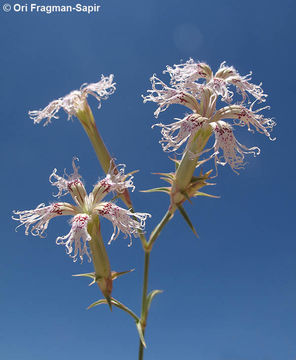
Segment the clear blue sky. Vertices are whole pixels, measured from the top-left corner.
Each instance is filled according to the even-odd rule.
[[[165,67],[189,58],[208,62],[215,70],[224,59],[245,75],[252,69],[254,83],[262,82],[272,108],[270,112],[278,124],[274,131],[277,141],[272,143],[263,135],[239,131],[242,144],[261,146],[262,154],[255,159],[250,157],[246,169],[237,177],[229,167],[220,168],[217,186],[211,189],[220,199],[198,199],[186,207],[201,237],[197,240],[177,214],[159,239],[152,254],[149,288],[166,290],[152,303],[147,334],[148,349],[145,359],[250,360],[296,360],[296,305],[295,178],[295,122],[293,110],[295,103],[295,2],[291,0],[275,1],[199,0],[100,1],[101,9],[97,14],[25,14],[3,13],[2,0],[0,8],[1,155],[1,294],[0,357],[5,360],[124,359],[128,360],[137,358],[138,337],[134,324],[126,314],[114,309],[113,314],[104,306],[87,311],[86,307],[101,296],[96,286],[88,288],[88,280],[73,278],[72,274],[92,271],[92,265],[75,263],[65,254],[64,248],[55,245],[55,238],[68,232],[69,226],[64,218],[52,220],[45,240],[25,235],[23,229],[14,232],[16,224],[10,217],[12,209],[30,209],[42,202],[52,202],[52,188],[47,180],[53,168],[70,169],[73,155],[79,156],[81,172],[89,191],[102,173],[86,136],[77,120],[67,121],[64,113],[48,127],[34,126],[27,114],[28,110],[38,109],[86,82],[94,82],[103,74],[114,74],[118,90],[94,112],[98,126],[113,155],[130,170],[141,169],[135,178],[136,191],[163,184],[152,172],[171,171],[172,165],[158,143],[160,136],[158,128],[152,131],[154,104],[143,104],[141,96],[150,86],[149,77],[154,73],[160,74]],[[129,249],[128,240],[120,236],[108,249],[113,270],[137,269],[133,273],[115,281],[113,295],[139,313],[143,256],[139,239]],[[136,210],[152,213],[153,217],[147,224],[147,233],[151,231],[166,210],[168,198],[164,195],[138,193],[133,194]],[[184,108],[176,106],[159,117],[161,121],[168,122],[184,113]],[[108,241],[112,231],[111,225],[104,221],[103,238]],[[72,3],[59,0],[59,4]]]

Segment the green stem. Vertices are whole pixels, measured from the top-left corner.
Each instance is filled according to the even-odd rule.
[[[83,109],[76,114],[85,131],[88,136],[99,161],[106,175],[111,167],[116,170],[116,166],[102,138],[99,133],[91,110],[87,102],[85,102]],[[148,242],[145,236],[141,230],[138,231],[142,244],[145,253],[144,270],[143,280],[142,301],[141,317],[140,322],[143,334],[144,337],[148,313],[147,301],[149,266],[150,254],[153,245],[166,223],[171,219],[173,212],[168,211],[163,218],[153,231]],[[127,190],[125,192],[119,195],[131,211],[134,212],[133,206]],[[140,341],[139,350],[139,360],[143,360],[144,348],[144,344]],[[111,297],[105,298],[111,307]]]
[[[141,317],[141,323],[143,335],[144,337],[145,332],[148,314],[147,303],[148,283],[149,267],[150,254],[153,245],[155,241],[158,237],[160,233],[163,228],[172,217],[172,213],[168,210],[167,212],[160,222],[155,228],[152,232],[148,242],[147,243],[146,248],[144,248],[145,252],[144,268],[143,281],[142,300]],[[143,360],[144,350],[144,345],[140,339],[139,346],[139,354],[138,359]]]
[[[147,319],[148,314],[146,310],[146,304],[148,285],[149,265],[150,255],[150,251],[145,251],[144,269],[143,282],[142,298],[141,321],[143,336],[145,335],[145,331]],[[144,350],[144,346],[141,340],[139,342],[139,354],[138,358],[139,360],[143,360]]]
[[[161,231],[166,224],[171,218],[173,214],[172,213],[172,212],[168,210],[161,221],[160,222],[155,228],[152,232],[150,236],[149,240],[147,244],[147,250],[150,252],[155,241],[159,235]]]

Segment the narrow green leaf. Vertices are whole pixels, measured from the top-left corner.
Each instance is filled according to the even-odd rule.
[[[146,348],[146,345],[143,333],[142,327],[140,321],[136,321],[136,325],[140,339],[144,347]]]
[[[87,309],[90,309],[96,306],[103,304],[107,304],[107,300],[105,299],[101,299],[93,303],[89,306],[88,307]]]
[[[139,317],[131,310],[128,307],[121,303],[117,300],[111,297],[110,299],[110,303],[115,306],[129,314],[137,323],[139,321]],[[91,304],[87,309],[90,309],[96,306],[103,304],[108,304],[108,301],[105,299],[101,299]]]
[[[154,297],[158,294],[162,293],[164,291],[162,290],[152,290],[148,295],[146,299],[146,311],[149,311],[151,304],[152,301]]]
[[[178,208],[179,210],[186,222],[189,226],[192,231],[193,231],[194,235],[198,238],[198,235],[188,215],[182,205],[179,205]]]

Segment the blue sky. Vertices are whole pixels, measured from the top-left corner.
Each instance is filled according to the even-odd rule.
[[[98,14],[59,14],[5,13],[0,6],[1,123],[2,185],[1,221],[2,225],[0,356],[7,360],[33,360],[97,358],[110,359],[137,359],[138,338],[134,324],[126,314],[115,309],[112,313],[104,306],[87,311],[86,307],[101,296],[97,288],[87,286],[88,280],[73,278],[72,274],[92,271],[92,265],[75,263],[66,255],[63,247],[54,245],[56,237],[68,233],[69,226],[64,218],[51,221],[46,239],[25,236],[22,228],[14,232],[16,224],[10,217],[13,209],[32,209],[42,202],[51,202],[53,189],[47,179],[54,168],[70,170],[73,155],[80,158],[80,169],[88,189],[103,175],[87,138],[77,120],[68,121],[63,113],[47,127],[34,125],[26,113],[30,110],[42,108],[52,100],[80,87],[82,83],[96,81],[103,74],[114,74],[118,89],[97,111],[95,101],[90,101],[100,131],[113,156],[130,170],[140,169],[135,178],[136,191],[161,185],[161,181],[151,172],[172,171],[172,163],[159,145],[160,134],[157,128],[152,131],[154,104],[143,104],[141,97],[150,86],[149,78],[154,72],[160,76],[165,67],[190,58],[206,62],[215,70],[224,59],[243,75],[252,70],[254,84],[262,81],[271,109],[269,113],[279,125],[273,130],[277,140],[272,142],[260,134],[240,130],[236,132],[242,144],[260,146],[262,153],[256,158],[249,157],[247,167],[238,176],[228,167],[220,168],[216,186],[209,189],[221,199],[199,199],[185,206],[201,237],[196,239],[178,214],[164,230],[152,253],[149,288],[166,290],[152,304],[148,322],[146,359],[259,360],[294,360],[296,356],[295,322],[296,318],[295,237],[295,123],[293,109],[295,98],[295,30],[293,24],[296,4],[291,0],[275,1],[241,1],[151,0],[147,2],[107,0],[96,3],[102,6]],[[134,272],[115,281],[113,295],[139,314],[143,257],[139,240],[135,238],[132,248],[121,235],[108,249],[112,268],[119,271],[136,268]],[[147,224],[147,234],[157,224],[168,206],[166,195],[146,194],[134,191],[133,200],[138,211],[150,212],[153,216]],[[175,117],[182,117],[185,109],[176,105],[160,116],[160,121],[169,123]],[[104,221],[103,235],[106,243],[112,232],[112,226]],[[59,5],[71,4],[71,1],[59,0]]]

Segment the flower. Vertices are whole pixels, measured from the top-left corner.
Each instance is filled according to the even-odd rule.
[[[276,140],[271,137],[271,132],[276,124],[273,119],[265,117],[261,112],[270,108],[268,105],[254,110],[256,103],[266,101],[267,96],[261,87],[262,83],[258,85],[251,83],[251,72],[245,76],[241,76],[234,67],[227,66],[224,61],[215,74],[206,63],[189,60],[185,63],[167,67],[164,73],[168,73],[170,77],[170,87],[160,80],[155,75],[151,78],[152,90],[148,90],[148,96],[143,96],[144,102],[151,101],[157,103],[158,107],[154,114],[157,118],[159,113],[166,110],[170,104],[179,104],[184,105],[192,111],[182,119],[175,118],[175,122],[169,124],[157,123],[151,127],[157,126],[161,128],[162,139],[160,141],[164,151],[176,151],[186,142],[184,152],[188,151],[191,143],[198,140],[197,132],[210,126],[215,137],[215,142],[213,146],[193,155],[198,156],[212,149],[214,150],[209,159],[215,158],[215,165],[219,164],[224,165],[228,163],[233,171],[243,168],[245,154],[259,155],[260,151],[257,147],[248,148],[241,144],[235,139],[232,126],[246,127],[251,132],[256,131],[266,135],[271,140]],[[229,104],[217,110],[217,102],[219,98]],[[242,96],[241,102],[233,104],[235,92]],[[223,161],[217,156],[221,148],[223,152]],[[254,102],[250,101],[250,96],[254,96]],[[226,123],[225,119],[230,120],[230,124]],[[157,86],[161,86],[160,90]]]
[[[174,86],[180,86],[177,84],[187,84],[189,87],[194,85],[195,80],[204,79],[208,80],[213,76],[211,68],[207,64],[199,62],[196,63],[191,57],[186,63],[182,64],[174,65],[174,67],[167,66],[167,70],[162,73],[168,73],[171,79],[170,83]]]
[[[215,138],[214,148],[214,152],[211,157],[215,157],[215,164],[217,169],[217,164],[225,165],[228,163],[234,172],[238,173],[236,170],[243,168],[244,164],[244,154],[252,154],[255,156],[260,154],[260,149],[257,147],[248,148],[238,142],[234,136],[232,128],[229,124],[223,121],[219,121],[216,123],[211,123],[214,130]],[[224,162],[218,156],[220,147],[223,151]]]
[[[262,83],[256,85],[250,82],[251,78],[252,72],[244,76],[241,76],[234,67],[230,67],[226,66],[226,62],[222,62],[219,69],[216,73],[212,81],[215,82],[215,80],[220,84],[220,88],[224,88],[223,92],[231,94],[228,89],[228,85],[234,85],[237,91],[242,95],[244,102],[248,96],[247,93],[251,94],[254,98],[262,102],[266,100],[267,95],[263,91],[261,87]],[[226,95],[225,100],[222,95],[222,100],[229,102],[231,101],[232,95],[228,96]]]
[[[85,109],[86,100],[89,94],[93,96],[97,99],[99,103],[98,108],[102,107],[101,106],[101,99],[106,100],[110,95],[114,93],[115,89],[115,83],[113,83],[114,74],[113,76],[112,74],[106,77],[103,75],[101,76],[101,80],[96,83],[87,84],[83,84],[79,90],[74,90],[64,97],[60,98],[49,103],[44,109],[40,110],[29,111],[29,115],[32,120],[34,120],[34,124],[38,124],[45,119],[44,126],[50,123],[52,118],[58,119],[57,113],[62,108],[68,115],[68,120],[73,116],[77,116],[77,113]]]
[[[122,208],[110,202],[102,202],[94,208],[94,211],[97,211],[98,215],[102,216],[111,221],[114,227],[114,231],[109,241],[109,244],[118,237],[120,231],[130,238],[130,242],[129,247],[131,244],[131,235],[134,234],[137,238],[138,234],[137,231],[139,230],[143,231],[145,227],[145,220],[152,215],[145,213],[133,213],[130,211]]]
[[[75,260],[77,258],[78,254],[81,259],[83,258],[83,254],[87,256],[90,261],[91,259],[88,250],[87,246],[87,242],[91,240],[91,236],[87,233],[87,225],[90,219],[90,216],[86,214],[77,214],[72,218],[71,223],[72,224],[70,232],[67,235],[58,237],[56,240],[56,244],[61,245],[59,244],[65,245],[68,254],[71,254],[73,250],[73,242],[74,244],[74,255],[72,256]],[[80,238],[83,238],[82,247],[81,246]]]
[[[180,148],[181,145],[188,139],[188,145],[191,141],[191,139],[198,130],[204,125],[205,121],[201,115],[197,114],[186,115],[183,119],[174,119],[179,121],[166,125],[161,123],[155,124],[151,127],[157,126],[161,127],[161,133],[163,137],[160,142],[162,145],[164,151],[175,151]],[[174,133],[179,132],[176,134]]]
[[[154,75],[150,78],[152,85],[152,90],[148,90],[149,95],[145,96],[147,97],[142,96],[144,100],[142,101],[145,103],[148,101],[156,102],[159,106],[157,110],[156,110],[154,114],[157,119],[160,112],[164,111],[172,104],[181,104],[188,107],[189,109],[194,110],[198,108],[198,104],[194,97],[190,94],[183,91],[177,88],[175,89],[169,87]]]
[[[145,220],[152,215],[145,213],[133,213],[129,210],[120,207],[110,202],[101,201],[111,192],[121,192],[128,188],[135,189],[132,180],[133,176],[124,173],[125,165],[119,165],[116,172],[114,168],[104,179],[98,181],[94,187],[92,192],[88,195],[82,182],[75,163],[78,159],[73,157],[73,174],[62,177],[57,174],[56,168],[50,176],[50,183],[58,188],[58,192],[55,196],[60,197],[69,193],[74,201],[76,206],[65,202],[58,202],[46,206],[42,202],[35,210],[14,211],[13,219],[21,222],[19,226],[25,225],[25,234],[28,235],[30,230],[32,235],[42,237],[48,226],[51,219],[57,216],[68,215],[72,216],[70,223],[72,228],[67,235],[58,237],[55,242],[59,245],[65,245],[67,253],[76,261],[78,257],[83,261],[84,254],[91,260],[88,250],[87,244],[91,239],[88,229],[88,225],[96,216],[103,216],[112,222],[114,230],[109,243],[118,237],[120,231],[131,239],[131,235],[138,237],[138,231],[143,231],[145,227]]]
[[[32,235],[41,237],[47,228],[50,220],[56,216],[67,215],[75,215],[76,208],[72,205],[67,203],[55,203],[47,206],[43,203],[39,204],[34,210],[14,211],[14,214],[19,216],[19,218],[13,218],[14,220],[18,220],[21,224],[17,228],[22,225],[26,226],[25,227],[25,234],[28,235],[30,226],[32,226],[31,231]]]

